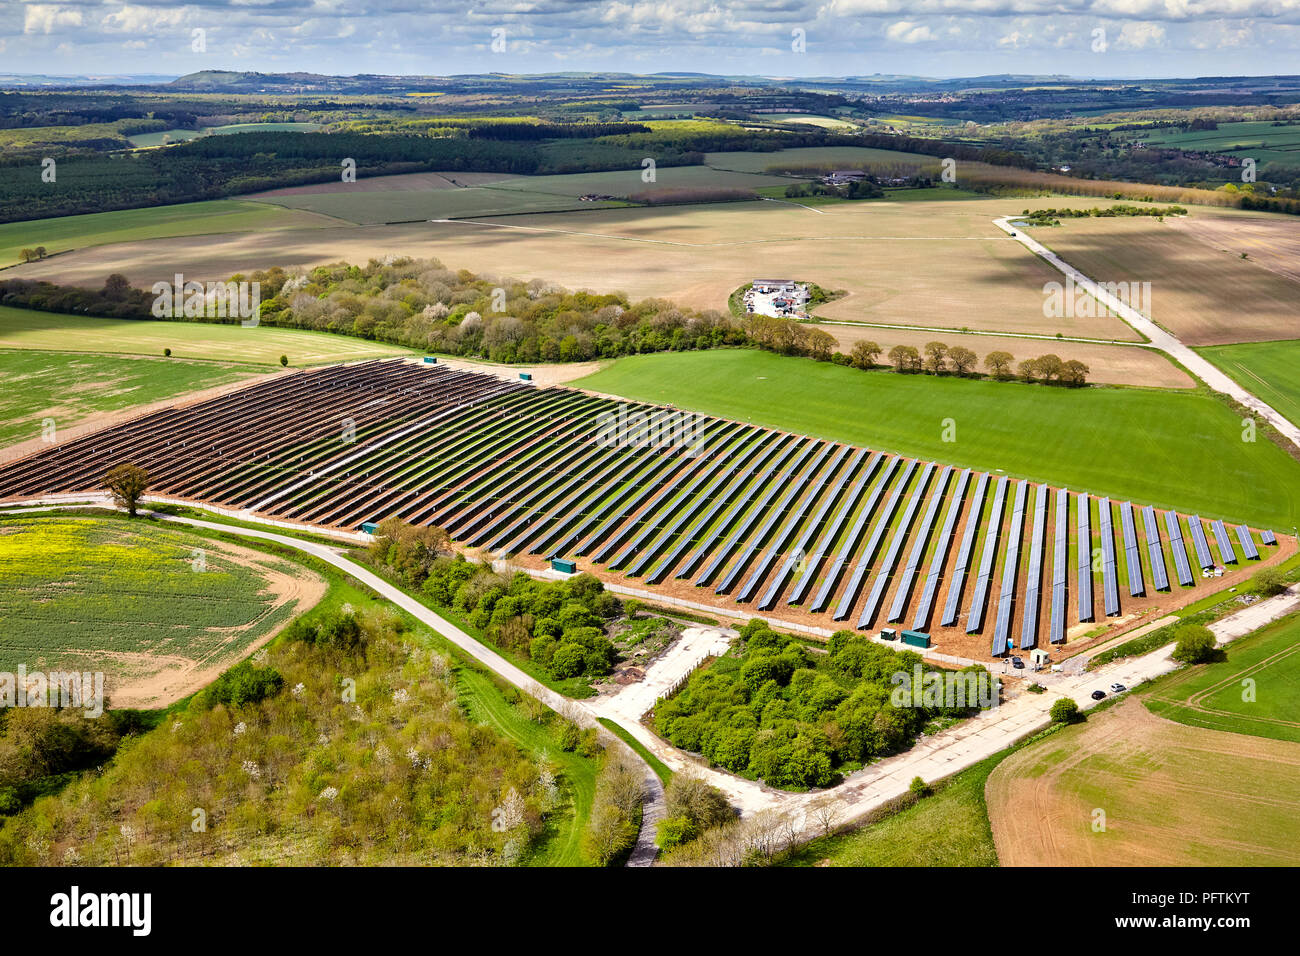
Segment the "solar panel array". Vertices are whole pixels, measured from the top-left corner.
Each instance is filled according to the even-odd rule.
[[[967,634],[984,633],[988,618],[997,653],[1010,650],[1015,626],[1023,649],[1038,643],[1048,537],[1052,548],[1049,640],[1059,644],[1069,629],[1070,492],[1035,484],[1031,528],[1025,529],[1030,482],[1018,481],[1007,518],[1009,479],[702,415],[689,441],[605,440],[602,430],[612,414],[651,434],[674,425],[684,413],[660,406],[621,402],[562,388],[539,389],[445,366],[386,361],[295,373],[181,409],[165,409],[0,467],[0,498],[96,490],[108,462],[135,461],[149,470],[156,494],[252,512],[279,521],[346,530],[387,518],[444,528],[457,543],[496,555],[576,557],[652,586],[703,587],[763,611],[783,605],[866,628],[887,608],[887,621],[957,628],[964,613]],[[1090,495],[1078,493],[1076,550],[1078,621],[1094,617],[1093,549],[1099,547],[1106,614],[1120,613],[1112,503],[1099,500],[1101,520],[1093,534]],[[1143,559],[1158,590],[1169,587],[1156,509],[1143,506],[1145,549],[1138,543],[1133,505],[1120,505],[1131,595],[1141,593]],[[1169,548],[1180,585],[1194,585],[1178,514],[1165,512]],[[1199,516],[1188,523],[1198,561],[1213,563]],[[1214,522],[1216,541],[1227,561],[1238,559],[1224,523]],[[1244,561],[1260,554],[1247,527],[1235,529]],[[339,422],[352,419],[356,438],[340,441]],[[1259,541],[1273,546],[1276,537],[1261,531]]]
[[[1194,515],[1189,518],[1188,526],[1192,535],[1194,547],[1197,554],[1198,561],[1203,569],[1213,568],[1215,563],[1211,555],[1202,520],[1199,515]]]
[[[1222,520],[1215,519],[1212,523],[1212,528],[1220,554],[1224,564],[1237,563],[1237,558],[1229,536]]]
[[[1261,542],[1266,545],[1272,546],[1277,544],[1275,533],[1271,530],[1264,529],[1260,533]]]

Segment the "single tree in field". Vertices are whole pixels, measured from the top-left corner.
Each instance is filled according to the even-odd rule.
[[[961,346],[957,346],[949,350],[948,358],[954,372],[960,376],[966,376],[974,369],[978,361],[978,356],[971,350]]]
[[[944,342],[932,341],[925,345],[925,369],[934,374],[941,374],[947,370],[948,347]]]
[[[1208,662],[1217,659],[1221,653],[1217,649],[1217,641],[1213,633],[1204,625],[1187,625],[1177,629],[1174,635],[1177,641],[1175,648],[1171,655],[1173,659],[1182,663],[1195,664]]]
[[[106,473],[104,482],[118,505],[126,508],[130,516],[136,516],[138,502],[149,485],[149,476],[143,468],[133,464],[125,463],[115,466]]]
[[[35,251],[30,248],[22,248],[19,253],[21,262],[30,262],[35,256]]]
[[[282,367],[287,367],[289,361],[287,355],[281,355],[279,361]]]
[[[1008,377],[1013,357],[1010,353],[1003,351],[992,351],[986,356],[984,362],[985,366],[995,379],[1003,380]]]
[[[883,350],[879,344],[873,341],[860,341],[853,346],[850,353],[851,363],[853,367],[864,370],[872,368],[876,363]]]
[[[47,255],[47,249],[43,246],[38,246],[33,250],[37,259],[44,259]]]

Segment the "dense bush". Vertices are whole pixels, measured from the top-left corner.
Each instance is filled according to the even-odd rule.
[[[791,637],[774,633],[763,621],[753,620],[741,630],[741,644],[726,656],[695,672],[680,692],[656,705],[654,716],[656,730],[679,748],[703,754],[711,763],[726,770],[785,788],[823,787],[833,784],[841,773],[876,758],[905,749],[933,717],[966,715],[974,709],[894,705],[892,676],[902,671],[910,676],[917,665],[926,673],[921,656],[912,651],[895,652],[854,631],[838,631],[830,640],[825,654],[814,652]]]
[[[1178,628],[1174,633],[1177,642],[1171,656],[1175,661],[1191,664],[1205,663],[1218,659],[1223,653],[1217,649],[1217,640],[1211,630],[1204,625],[1190,624]]]

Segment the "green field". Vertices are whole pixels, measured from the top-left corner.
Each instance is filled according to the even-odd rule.
[[[1284,530],[1300,522],[1300,465],[1267,440],[1242,443],[1239,418],[1205,393],[1133,388],[1069,389],[858,370],[751,350],[717,350],[627,357],[576,383],[577,387],[684,408],[917,457],[1035,479],[1090,492]],[[950,417],[955,422],[957,442],[942,442],[943,422]]]
[[[223,135],[250,132],[265,132],[284,131],[315,132],[322,128],[322,124],[307,122],[268,122],[231,124],[194,130],[184,129],[174,129],[151,133],[139,134],[127,137],[133,146],[140,148],[160,146],[170,142],[180,142],[211,135]]]
[[[1188,725],[1300,743],[1300,615],[1293,615],[1226,646],[1226,659],[1208,665],[1185,669],[1160,682],[1145,700],[1149,709],[1160,716]],[[1244,681],[1253,681],[1254,701],[1243,699],[1247,691]]]
[[[259,365],[278,365],[280,355],[287,355],[292,367],[413,354],[410,350],[352,337],[320,332],[227,324],[107,319],[75,316],[0,306],[0,349],[30,349],[52,351],[109,353],[161,356],[164,347],[170,347],[175,359],[201,359]]]
[[[879,822],[845,833],[813,840],[798,849],[785,863],[791,866],[813,866],[825,861],[834,866],[859,867],[957,867],[998,866],[998,861],[984,796],[986,779],[1001,761],[1013,751],[1009,750],[988,758],[954,776],[933,795]]]
[[[1300,423],[1300,377],[1296,374],[1300,367],[1300,339],[1200,348],[1198,352],[1293,423]]]
[[[67,666],[85,670],[90,662],[122,680],[148,675],[155,655],[172,655],[196,662],[215,657],[235,659],[270,630],[288,620],[298,602],[277,603],[267,585],[268,573],[296,573],[286,561],[267,555],[254,562],[238,561],[212,542],[195,534],[140,522],[128,523],[81,517],[9,518],[0,527],[0,671],[14,672],[19,665],[47,671]]]
[[[162,400],[248,377],[250,368],[173,359],[78,355],[58,352],[13,350],[0,352],[0,378],[8,386],[0,394],[0,445],[40,437],[45,419],[52,419],[56,428],[68,428],[95,412],[113,411]]]
[[[1292,166],[1300,162],[1300,125],[1294,124],[1278,126],[1269,121],[1221,122],[1216,130],[1185,131],[1178,128],[1163,128],[1140,133],[1141,139],[1152,145],[1192,151],[1200,151],[1254,158],[1257,163],[1276,162]]]
[[[330,225],[328,221],[312,215],[264,203],[238,200],[209,201],[0,224],[0,267],[18,263],[20,249],[44,246],[50,255],[95,245],[157,238]]]

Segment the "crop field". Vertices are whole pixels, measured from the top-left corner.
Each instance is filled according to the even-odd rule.
[[[173,359],[211,360],[254,365],[279,366],[279,356],[286,355],[294,366],[356,360],[411,353],[402,347],[313,331],[210,323],[105,319],[52,313],[0,306],[0,349],[18,349],[160,356],[164,348],[171,347]]]
[[[1300,124],[1276,125],[1270,121],[1221,122],[1215,130],[1183,130],[1175,128],[1162,128],[1141,133],[1141,139],[1150,145],[1194,151],[1254,158],[1261,166],[1271,161],[1290,166],[1300,165]]]
[[[927,343],[938,340],[952,347],[965,347],[976,353],[980,361],[977,371],[987,372],[982,360],[989,353],[998,349],[1013,355],[1013,367],[1023,360],[1051,353],[1067,361],[1073,359],[1081,361],[1092,370],[1088,380],[1093,383],[1121,385],[1139,383],[1148,387],[1171,388],[1194,388],[1196,383],[1189,375],[1156,350],[1141,347],[990,334],[966,334],[953,330],[935,331],[880,327],[830,322],[815,325],[836,338],[840,350],[848,355],[856,342],[873,341],[884,349],[879,361],[888,362],[888,350],[897,345],[909,345],[923,352]]]
[[[248,367],[169,359],[86,356],[54,352],[17,350],[0,352],[0,379],[7,385],[0,393],[0,445],[39,437],[47,419],[58,428],[67,428],[97,412],[112,411],[145,404],[246,378],[251,371]]]
[[[0,267],[19,262],[20,249],[44,245],[50,255],[88,247],[148,239],[267,231],[328,226],[331,220],[309,213],[292,211],[263,203],[240,200],[216,200],[142,209],[115,211],[42,220],[0,224]],[[48,264],[58,267],[61,257]]]
[[[1236,577],[1282,550],[1269,533],[1060,490],[822,439],[659,406],[617,402],[565,388],[543,389],[463,370],[391,361],[297,373],[181,409],[169,409],[62,444],[0,469],[0,499],[96,489],[109,462],[133,461],[150,472],[154,493],[212,503],[292,523],[352,530],[388,518],[443,528],[466,549],[539,565],[552,555],[573,556],[678,596],[713,595],[820,626],[872,627],[886,623],[944,631],[943,647],[981,656],[1066,641],[1083,622],[1195,597],[1194,568],[1224,562]],[[1094,572],[1092,538],[1082,551],[1071,542],[1075,527],[1109,541],[1110,557]],[[1217,558],[1204,539],[1213,533]]]
[[[1003,866],[1293,866],[1300,862],[1300,744],[1185,726],[1154,716],[1137,700],[1131,700],[1012,754],[993,771],[985,791],[998,856]],[[1097,808],[1105,812],[1104,830],[1094,830]]]
[[[705,165],[721,169],[762,174],[772,167],[789,168],[799,166],[815,166],[830,165],[838,168],[861,169],[875,163],[916,163],[937,164],[935,157],[916,153],[854,146],[828,146],[785,149],[775,152],[729,152],[705,154]]]
[[[1066,219],[1058,227],[1031,228],[1032,236],[1097,282],[1149,282],[1151,286],[1151,318],[1193,347],[1295,337],[1300,283],[1240,255],[1249,249],[1225,242],[1225,247],[1201,239],[1188,230],[1195,226],[1176,226],[1145,217]],[[1203,211],[1194,209],[1190,215],[1200,217]],[[1284,217],[1256,214],[1270,220]]]
[[[0,532],[0,670],[13,673],[22,664],[30,671],[103,670],[108,694],[114,706],[163,706],[198,688],[267,639],[295,613],[313,605],[324,591],[323,580],[272,556],[146,523],[91,518],[5,517]]]
[[[1291,216],[1263,214],[1230,209],[1210,210],[1197,209],[1194,215],[1166,220],[1174,229],[1210,246],[1218,252],[1238,260],[1244,252],[1251,262],[1294,282],[1300,282],[1300,233]]]
[[[1287,340],[1205,348],[1198,351],[1240,384],[1277,410],[1291,422],[1300,422],[1300,340]]]
[[[252,123],[229,124],[197,130],[177,129],[134,135],[127,137],[133,146],[140,148],[161,146],[171,142],[179,142],[211,135],[226,135],[250,132],[268,132],[281,131],[314,132],[323,128],[321,124],[310,122],[260,122]]]
[[[641,168],[624,171],[538,176],[495,176],[493,180],[474,182],[475,174],[446,173],[444,177],[460,185],[451,189],[437,183],[425,188],[410,176],[381,177],[359,181],[367,184],[365,191],[354,189],[359,183],[335,184],[327,191],[299,191],[289,194],[282,190],[257,195],[266,201],[323,214],[358,224],[375,224],[430,219],[471,218],[611,207],[622,203],[579,201],[582,195],[605,195],[617,197],[677,189],[751,189],[788,184],[788,180],[748,173],[717,170],[704,166],[657,168],[653,184],[643,181]]]
[[[1226,660],[1181,671],[1164,679],[1144,699],[1154,714],[1187,725],[1300,743],[1300,616],[1292,615],[1249,637],[1231,643],[1225,648]]]
[[[1224,517],[1231,515],[1278,529],[1291,529],[1300,513],[1300,465],[1268,441],[1242,443],[1239,418],[1206,394],[1145,389],[1063,389],[1007,383],[873,373],[749,350],[630,356],[575,384],[579,387],[648,402],[674,402],[679,407],[956,464],[1034,478],[1100,494],[1120,495],[1138,501]],[[952,417],[956,441],[944,442],[942,422]],[[1116,453],[1116,435],[1124,435],[1125,452]],[[1250,500],[1242,500],[1240,488],[1252,488]],[[1145,463],[1142,469],[1131,467],[1135,454]]]

